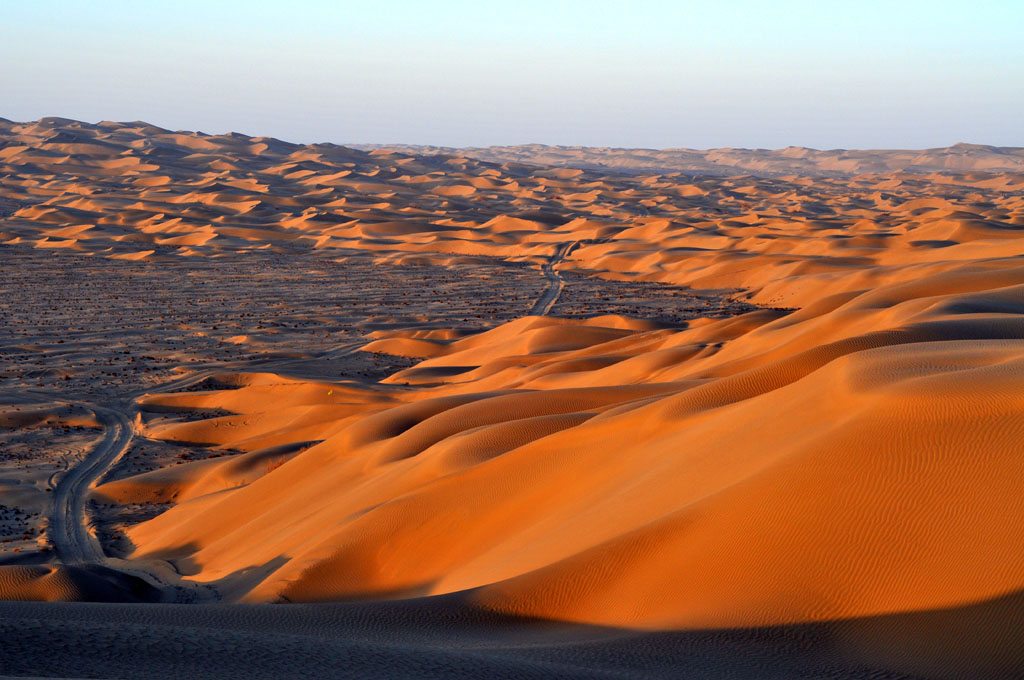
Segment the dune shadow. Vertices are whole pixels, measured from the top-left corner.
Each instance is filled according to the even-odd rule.
[[[1007,680],[1024,676],[1024,590],[987,601],[953,608],[805,624],[714,630],[644,631],[515,617],[467,606],[464,593],[396,601],[278,605],[175,605],[0,602],[0,635],[4,641],[0,674],[60,677],[343,677],[437,678],[458,677],[575,678],[691,678],[705,680],[819,678],[842,679],[950,678]]]

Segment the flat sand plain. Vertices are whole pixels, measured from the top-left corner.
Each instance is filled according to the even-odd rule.
[[[973,171],[848,176],[642,174],[294,144],[267,138],[173,132],[140,123],[44,121],[0,124],[0,532],[0,598],[3,633],[0,673],[54,677],[394,676],[791,678],[1018,677],[1024,672],[1024,541],[1024,175]]]

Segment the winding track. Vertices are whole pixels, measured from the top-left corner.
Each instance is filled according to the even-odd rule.
[[[84,499],[92,484],[127,450],[134,436],[132,422],[125,412],[89,404],[79,404],[92,411],[104,429],[104,436],[83,461],[69,470],[62,476],[54,489],[50,513],[48,534],[58,559],[65,564],[99,563],[104,561],[105,556],[97,539],[88,529],[85,519]]]
[[[295,360],[288,359],[243,362],[218,365],[163,384],[155,389],[149,389],[131,394],[125,403],[102,406],[86,402],[60,402],[79,406],[91,411],[104,429],[103,437],[82,461],[64,473],[55,485],[48,516],[48,534],[58,560],[68,565],[99,564],[142,578],[162,591],[166,602],[193,602],[215,600],[217,595],[207,586],[191,588],[166,583],[156,574],[140,565],[127,565],[123,560],[112,560],[106,556],[99,541],[91,530],[85,509],[86,496],[92,487],[129,449],[136,433],[134,422],[139,410],[136,399],[146,394],[179,391],[219,373],[240,368],[272,369],[275,365]],[[331,359],[353,353],[369,341],[357,341],[343,344],[318,356],[322,359]],[[53,396],[38,394],[45,398]]]
[[[568,255],[580,245],[580,241],[562,243],[555,252],[543,266],[542,269],[549,282],[547,287],[530,311],[530,315],[543,316],[550,314],[551,310],[559,298],[565,283],[561,276],[554,267],[565,260]]]
[[[166,600],[173,602],[195,602],[216,599],[216,593],[206,585],[199,590],[166,583],[150,570],[140,565],[128,565],[123,561],[108,558],[95,534],[91,531],[85,508],[86,497],[92,487],[129,449],[136,433],[135,420],[139,412],[136,400],[146,394],[179,391],[219,373],[236,369],[271,369],[284,363],[294,363],[294,359],[276,360],[271,359],[218,365],[163,384],[158,387],[131,394],[125,402],[103,406],[84,402],[74,403],[91,411],[104,429],[104,435],[83,460],[62,475],[55,486],[49,513],[49,537],[59,561],[68,565],[99,564],[140,577],[162,590]],[[559,298],[565,283],[554,267],[565,260],[572,251],[581,245],[580,240],[561,244],[541,269],[549,283],[531,309],[530,315],[547,316]],[[343,344],[318,356],[322,359],[334,359],[357,351],[370,341],[357,341]]]
[[[105,430],[103,437],[83,460],[60,477],[54,489],[50,509],[48,533],[58,559],[68,565],[105,562],[106,557],[98,540],[90,530],[85,514],[85,498],[90,488],[129,448],[135,435],[134,421],[139,410],[134,400],[146,393],[177,391],[202,381],[218,372],[222,372],[230,367],[225,366],[212,370],[203,370],[163,384],[156,390],[146,390],[131,394],[127,404],[112,404],[105,406],[84,402],[74,402],[79,406],[90,410]]]

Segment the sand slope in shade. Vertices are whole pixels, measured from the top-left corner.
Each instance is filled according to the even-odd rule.
[[[156,601],[156,590],[141,579],[130,577],[120,572],[97,566],[9,565],[0,565],[0,600],[59,602],[119,602]]]
[[[961,608],[855,619],[831,623],[706,631],[649,632],[514,618],[466,607],[461,599],[448,596],[393,602],[241,607],[13,602],[0,603],[0,628],[6,653],[0,660],[0,672],[11,676],[167,678],[265,678],[326,676],[341,678],[389,677],[425,679],[459,677],[518,678],[699,678],[703,680],[818,678],[847,678],[857,680],[902,680],[908,677],[1018,678],[1019,664],[1011,646],[1020,627],[1021,596],[1017,594]],[[978,635],[977,625],[986,626],[988,635]]]

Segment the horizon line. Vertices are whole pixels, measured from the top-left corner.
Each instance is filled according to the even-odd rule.
[[[130,120],[105,119],[94,122],[64,116],[55,115],[41,117],[35,120],[19,121],[0,116],[0,123],[19,125],[44,124],[50,121],[56,121],[101,127],[104,123],[115,123],[121,125],[139,124],[160,129],[169,133],[201,135],[211,137],[238,135],[253,139],[268,139],[298,146],[311,146],[326,144],[358,149],[359,146],[380,148],[399,147],[410,147],[460,150],[533,147],[637,151],[685,151],[704,152],[720,150],[778,152],[794,149],[818,152],[837,152],[868,151],[881,152],[946,150],[958,147],[981,147],[992,150],[1024,150],[1024,145],[999,145],[976,142],[959,141],[943,146],[917,147],[839,147],[822,148],[793,144],[782,147],[760,147],[726,146],[702,147],[673,146],[659,147],[576,144],[556,144],[541,142],[523,142],[511,144],[468,145],[462,146],[416,142],[375,142],[353,141],[338,142],[325,140],[310,142],[297,142],[266,134],[253,135],[235,130],[224,132],[207,132],[197,129],[174,129],[140,119]]]

